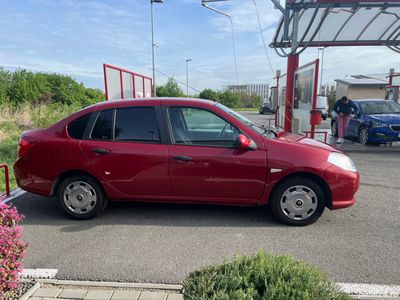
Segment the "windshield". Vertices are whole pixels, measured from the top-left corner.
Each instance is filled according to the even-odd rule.
[[[274,137],[275,133],[271,130],[267,129],[260,125],[255,123],[229,108],[217,102],[216,106],[224,111],[228,113],[238,120],[245,124],[246,125],[254,131],[259,134],[265,135],[266,134],[270,135]]]
[[[400,114],[400,105],[394,102],[390,101],[372,101],[370,102],[366,102],[360,103],[360,107],[363,113],[367,115],[376,114]]]

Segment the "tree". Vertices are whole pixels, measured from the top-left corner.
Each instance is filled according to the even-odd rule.
[[[218,101],[219,97],[219,93],[213,90],[209,89],[205,89],[200,93],[199,97],[202,99],[205,99]]]
[[[240,96],[229,91],[225,91],[225,92],[219,94],[219,97],[218,102],[219,102],[224,105],[231,108],[236,108],[240,106]]]
[[[169,78],[166,84],[164,85],[158,86],[156,90],[158,98],[159,97],[184,97],[185,95],[181,88],[180,88],[178,84],[173,78]]]

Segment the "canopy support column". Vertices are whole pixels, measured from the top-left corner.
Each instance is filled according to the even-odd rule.
[[[295,72],[298,67],[299,61],[299,54],[291,54],[288,56],[287,71],[286,96],[285,97],[285,117],[284,128],[285,132],[292,132],[293,107],[294,97]]]

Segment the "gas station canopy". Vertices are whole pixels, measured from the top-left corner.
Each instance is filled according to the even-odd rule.
[[[285,52],[284,48],[291,48],[293,55],[297,49],[311,47],[344,46],[386,46],[397,52],[400,52],[400,0],[389,0],[382,2],[368,0],[361,2],[342,0],[331,1],[323,0],[306,1],[302,0],[289,0],[286,4],[285,11],[278,25],[271,47],[280,49]]]

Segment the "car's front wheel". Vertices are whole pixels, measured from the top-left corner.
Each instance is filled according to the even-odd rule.
[[[364,126],[362,126],[359,130],[358,137],[359,143],[365,145],[368,143],[369,135],[368,128]]]
[[[270,208],[277,219],[283,223],[296,226],[303,226],[311,224],[318,220],[325,208],[325,196],[319,184],[309,178],[299,177],[292,177],[280,183],[274,190],[270,200]]]
[[[99,183],[94,179],[86,175],[79,175],[70,177],[62,181],[57,190],[57,199],[64,212],[73,218],[83,220],[93,218],[104,210],[107,204],[107,200]]]

